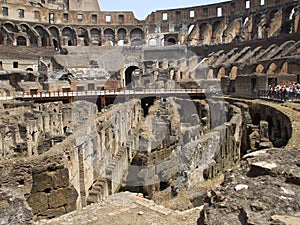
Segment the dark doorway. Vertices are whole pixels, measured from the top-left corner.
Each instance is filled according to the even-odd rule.
[[[135,66],[131,66],[127,68],[125,72],[125,85],[127,88],[131,88],[132,86],[132,74],[134,70],[139,69],[139,68]]]

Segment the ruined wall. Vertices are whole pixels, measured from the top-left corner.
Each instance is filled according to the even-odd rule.
[[[8,188],[13,188],[17,185],[15,191],[20,193],[25,196],[29,205],[32,209],[33,214],[38,218],[50,218],[58,216],[74,210],[84,206],[88,203],[97,202],[107,195],[113,193],[118,190],[121,180],[131,158],[133,149],[138,148],[138,143],[135,136],[130,135],[139,122],[142,114],[139,101],[132,101],[121,105],[117,105],[97,117],[84,112],[82,104],[80,109],[71,110],[77,119],[81,118],[84,120],[79,127],[72,127],[74,133],[70,135],[61,143],[55,145],[47,152],[38,156],[23,158],[16,160],[3,160],[1,164],[1,184]],[[71,114],[63,120],[67,123],[73,115]]]

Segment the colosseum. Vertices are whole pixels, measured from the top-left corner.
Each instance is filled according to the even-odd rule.
[[[143,20],[137,19],[132,11],[102,11],[97,0],[0,0],[0,194],[0,224],[94,224],[98,225],[117,224],[145,224],[252,225],[278,224],[295,225],[300,224],[300,144],[300,0],[232,0],[213,4],[154,11]]]

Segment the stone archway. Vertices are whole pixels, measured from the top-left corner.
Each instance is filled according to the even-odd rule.
[[[41,43],[41,46],[48,46],[50,45],[50,41],[49,34],[47,32],[42,26],[38,25],[34,27],[35,30],[39,35]]]
[[[77,45],[83,46],[87,46],[89,45],[88,36],[87,30],[81,27],[77,29]]]
[[[100,30],[96,28],[92,28],[90,31],[91,40],[93,45],[97,45],[100,46],[101,44],[101,32]]]
[[[62,31],[62,35],[64,40],[64,45],[67,46],[75,46],[77,45],[76,40],[76,35],[74,31],[69,27],[64,27]]]
[[[125,71],[125,86],[129,88],[132,88],[133,77],[133,73],[136,69],[140,69],[136,66],[129,66]]]
[[[25,37],[21,36],[17,37],[17,41],[16,39],[17,43],[17,46],[27,46],[27,41]]]
[[[105,45],[109,45],[113,46],[115,41],[115,34],[113,29],[109,28],[108,28],[104,30],[104,33]]]
[[[131,45],[136,46],[141,46],[143,43],[144,35],[144,31],[143,33],[142,29],[138,28],[134,28],[130,33],[130,37]]]
[[[59,49],[60,47],[60,37],[58,28],[57,28],[53,26],[54,27],[51,27],[48,29],[50,33],[52,39],[52,43],[54,47],[54,48]]]
[[[176,42],[175,38],[168,38],[167,41],[167,45],[175,45],[176,43]]]

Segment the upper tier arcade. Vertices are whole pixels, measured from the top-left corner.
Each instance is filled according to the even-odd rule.
[[[40,46],[50,46],[61,47],[66,46],[99,45],[157,45],[176,44],[186,44],[195,46],[235,42],[273,37],[285,33],[292,33],[299,32],[299,1],[289,0],[235,0],[214,4],[165,10],[158,10],[148,15],[145,20],[137,20],[132,11],[101,11],[97,0],[90,1],[64,0],[49,0],[29,1],[1,0],[0,21],[1,25],[0,44],[13,45]]]

